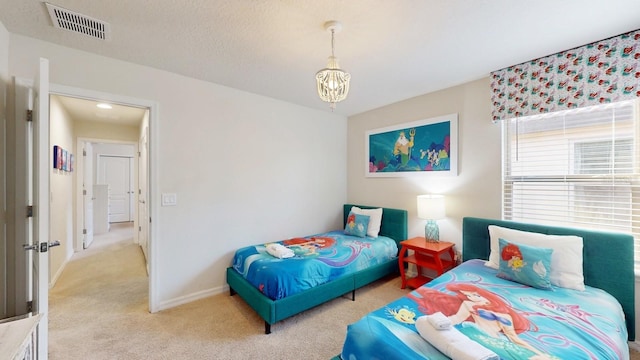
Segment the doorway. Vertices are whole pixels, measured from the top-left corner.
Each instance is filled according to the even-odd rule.
[[[146,243],[146,239],[152,239],[150,220],[150,216],[154,211],[147,195],[153,174],[150,163],[154,156],[148,156],[141,160],[139,153],[139,139],[150,139],[153,144],[153,137],[149,130],[154,128],[154,112],[157,107],[156,103],[113,95],[59,86],[52,86],[51,97],[63,102],[69,114],[73,115],[73,137],[71,141],[75,143],[76,158],[75,179],[72,196],[75,200],[72,229],[74,230],[70,243],[75,253],[84,251],[91,243],[93,232],[95,228],[93,220],[98,212],[94,203],[96,197],[94,185],[98,185],[98,158],[99,154],[126,157],[128,172],[128,190],[129,196],[127,208],[132,209],[125,219],[115,220],[133,223],[134,240],[138,244],[138,238],[144,238],[145,244],[139,244],[143,249],[147,263],[147,269],[149,276],[149,311],[154,312],[155,307],[155,299],[152,292],[153,284],[152,257],[148,255],[151,241]],[[137,119],[133,120],[97,110],[97,103],[106,103],[119,109],[128,108],[139,114]],[[124,156],[116,151],[100,151],[100,147],[127,147],[132,151]],[[145,213],[141,214],[138,204],[138,199],[145,199]],[[75,105],[79,106],[81,115],[76,114]],[[145,231],[144,236],[140,236],[139,231]],[[137,176],[141,173],[146,175],[143,177]]]

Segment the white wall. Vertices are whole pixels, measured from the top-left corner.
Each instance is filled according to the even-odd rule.
[[[74,125],[76,137],[79,137],[87,139],[91,139],[110,140],[120,142],[137,142],[139,129],[135,126],[115,125],[102,122],[97,122],[75,121]]]
[[[64,171],[50,167],[50,241],[60,240],[61,246],[50,251],[50,284],[53,285],[62,272],[66,263],[73,255],[74,213],[74,196],[75,172]],[[56,97],[50,97],[50,159],[53,159],[53,146],[58,145],[75,156],[76,163],[78,155],[75,149],[75,142],[73,136],[73,122],[69,115]]]
[[[7,263],[5,259],[7,255],[6,250],[5,226],[6,220],[5,210],[6,206],[5,189],[6,166],[5,161],[5,140],[6,102],[6,91],[9,80],[9,55],[9,33],[0,21],[0,151],[2,155],[0,158],[0,259],[3,265],[0,268],[0,293],[5,294],[0,297],[0,319],[5,317],[5,298],[7,293],[6,280],[6,265]]]
[[[156,290],[160,309],[225,290],[225,268],[230,265],[233,251],[240,246],[317,232],[341,226],[341,206],[346,200],[346,120],[343,116],[293,105],[285,102],[150,68],[99,56],[13,34],[11,34],[9,71],[14,75],[33,78],[39,56],[50,59],[50,77],[52,83],[153,101],[159,104],[158,122],[151,124],[151,162],[155,192],[151,194],[151,206],[158,210],[151,224],[157,231],[152,234],[152,247],[156,249],[151,258],[158,270]],[[174,207],[158,207],[161,193],[177,193],[178,205]],[[311,84],[309,91],[316,91]]]
[[[500,125],[491,123],[490,114],[489,80],[486,78],[476,81],[414,98],[350,117],[348,121],[348,196],[349,202],[377,205],[407,209],[409,213],[409,237],[424,236],[425,221],[417,218],[416,196],[421,194],[436,193],[445,195],[447,218],[439,221],[441,240],[455,242],[457,250],[461,250],[462,217],[471,216],[501,218],[501,134]],[[454,113],[458,113],[458,176],[450,177],[423,175],[393,178],[365,178],[365,164],[368,160],[365,154],[365,131]]]

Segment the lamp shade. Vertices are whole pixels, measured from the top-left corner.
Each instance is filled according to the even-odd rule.
[[[445,218],[446,215],[445,208],[444,196],[440,195],[419,195],[417,198],[417,206],[418,218],[430,220],[437,220]]]

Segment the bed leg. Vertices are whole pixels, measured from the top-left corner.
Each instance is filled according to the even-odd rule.
[[[229,290],[230,292],[230,296],[234,296],[236,293],[236,291],[232,288],[230,286]]]
[[[270,334],[271,332],[271,324],[269,324],[266,320],[265,323],[265,334]]]
[[[355,301],[355,293],[356,293],[355,289],[353,290],[352,291],[352,301]]]

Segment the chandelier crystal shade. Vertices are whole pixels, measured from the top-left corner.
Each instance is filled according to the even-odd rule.
[[[317,89],[319,97],[324,101],[329,103],[332,110],[336,108],[336,103],[346,99],[349,90],[350,74],[344,71],[339,68],[338,60],[334,54],[334,34],[341,30],[341,24],[336,21],[330,21],[325,23],[325,29],[331,31],[331,56],[328,57],[328,63],[326,68],[322,69],[316,73]]]

